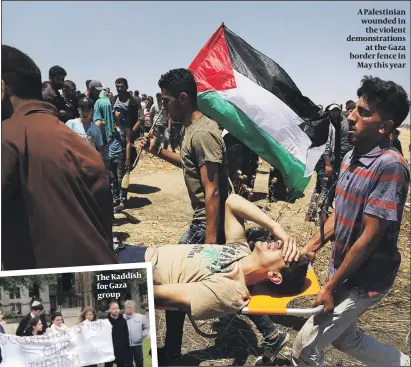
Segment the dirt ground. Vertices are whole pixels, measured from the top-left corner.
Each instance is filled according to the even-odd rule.
[[[142,158],[139,165],[132,173],[128,214],[117,214],[113,231],[122,233],[126,243],[147,246],[161,244],[175,244],[189,225],[192,213],[181,170],[146,153]],[[361,329],[381,341],[394,346],[406,354],[410,354],[410,245],[409,241],[410,227],[410,207],[405,210],[399,241],[399,246],[402,257],[402,264],[395,284],[391,293],[372,309],[365,313],[360,320]],[[184,365],[216,366],[221,365],[252,365],[261,351],[262,337],[250,321],[245,317],[237,317],[222,338],[212,339],[203,338],[195,332],[188,319],[186,319],[183,343]],[[305,197],[292,204],[281,202],[268,204],[266,199],[268,174],[257,174],[254,203],[260,207],[267,209],[270,216],[281,223],[284,228],[297,238],[299,245],[303,246],[318,229],[315,224],[305,222],[304,217],[313,188],[314,176],[305,192]],[[291,339],[280,355],[277,361],[277,365],[287,365],[294,337],[306,319],[301,318],[285,318],[273,317],[280,327],[287,330],[291,335]],[[330,254],[330,244],[318,254],[314,269],[323,285],[326,280]],[[326,351],[326,363],[336,365],[362,365],[330,346]],[[163,311],[157,311],[156,316],[158,348],[163,345],[165,333],[165,316]],[[402,129],[400,138],[406,159],[410,160],[408,149],[410,142],[410,131]],[[223,329],[224,321],[214,323],[209,321],[203,323],[201,329],[208,332]],[[308,308],[311,300],[303,301]]]

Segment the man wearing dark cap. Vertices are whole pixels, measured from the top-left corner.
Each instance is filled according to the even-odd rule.
[[[342,114],[341,107],[336,104],[331,104],[326,109],[329,113],[331,124],[330,123],[329,136],[323,156],[325,164],[325,174],[328,178],[328,183],[327,181],[328,188],[331,188],[339,174],[341,163],[346,154],[353,148],[353,146],[349,139],[349,125],[346,117]],[[328,198],[325,207],[326,212],[329,206],[331,206],[334,200],[335,194],[335,186],[328,195]]]
[[[67,106],[64,100],[59,91],[63,88],[64,81],[67,74],[63,68],[59,66],[52,66],[49,71],[49,77],[50,85],[42,92],[43,101],[47,102],[51,104],[56,107],[59,112],[59,118],[63,121],[66,115]]]
[[[94,101],[87,97],[86,97],[79,101],[80,118],[72,119],[67,121],[66,125],[84,139],[94,148],[102,154],[103,143],[100,129],[93,121]]]
[[[103,90],[103,86],[101,82],[97,80],[92,80],[89,85],[89,97],[95,101],[93,116],[93,120],[96,125],[100,128],[103,140],[103,151],[102,156],[107,170],[108,172],[109,166],[109,143],[113,134],[113,130],[114,120],[111,103],[107,93]]]
[[[41,88],[42,82],[40,70],[31,58],[13,47],[2,45],[1,59],[2,65],[2,146],[1,154],[2,212],[1,252],[2,270],[11,270],[113,264],[117,262],[112,247],[112,202],[109,181],[100,154],[59,120],[58,111],[50,104],[42,101]]]

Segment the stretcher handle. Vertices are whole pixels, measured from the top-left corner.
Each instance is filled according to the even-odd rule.
[[[323,305],[319,305],[319,306],[312,308],[287,308],[285,313],[271,312],[273,313],[265,312],[264,315],[274,316],[278,315],[289,316],[298,316],[309,317],[320,313],[324,311],[324,307]],[[241,314],[261,314],[259,313],[255,313],[249,312],[248,307],[244,307],[241,312]],[[261,315],[263,314],[262,312]]]
[[[324,307],[323,305],[319,305],[319,306],[311,308],[287,308],[286,313],[287,316],[301,316],[308,317],[319,314],[320,313],[324,311]]]

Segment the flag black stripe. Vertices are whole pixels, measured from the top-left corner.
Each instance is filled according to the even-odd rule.
[[[233,67],[236,71],[250,79],[273,94],[288,106],[300,117],[304,119],[318,118],[318,107],[307,97],[303,96],[298,88],[283,68],[274,61],[254,48],[233,32],[224,26],[224,33],[231,59]]]

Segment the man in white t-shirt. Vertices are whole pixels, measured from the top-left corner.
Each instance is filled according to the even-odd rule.
[[[91,98],[85,97],[79,101],[80,114],[80,118],[78,118],[67,121],[66,126],[70,128],[80,136],[86,140],[89,144],[101,153],[102,153],[103,142],[100,128],[93,122],[94,102]]]

